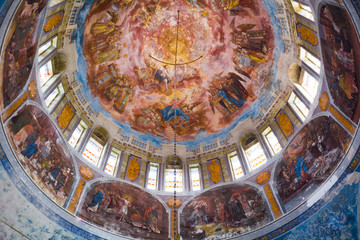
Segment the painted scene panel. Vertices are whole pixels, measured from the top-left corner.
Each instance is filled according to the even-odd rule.
[[[87,193],[83,204],[79,214],[80,217],[101,227],[109,231],[120,234],[123,236],[129,236],[138,239],[168,239],[169,226],[169,216],[164,206],[155,197],[141,189],[129,184],[120,182],[104,182],[93,185]]]
[[[73,184],[74,166],[70,155],[65,143],[60,137],[57,131],[48,117],[40,108],[32,105],[26,105],[14,116],[10,119],[5,128],[10,142],[21,164],[27,173],[32,179],[49,197],[60,205],[63,206]]]
[[[360,111],[359,93],[360,81],[360,44],[353,24],[346,10],[332,5],[325,5],[320,12],[320,18],[319,31],[321,39],[322,52],[325,72],[331,95],[336,106],[340,108],[345,114],[355,122],[359,121]]]
[[[44,8],[47,4],[47,0],[27,0],[22,2],[18,10],[13,19],[14,19],[9,30],[8,34],[12,34],[11,38],[7,44],[5,49],[4,58],[2,61],[4,63],[2,72],[3,84],[3,105],[5,109],[20,93],[23,89],[31,72],[33,62],[37,49],[37,42],[39,38],[41,30],[39,27],[43,18]]]
[[[286,208],[290,209],[294,207],[302,201],[317,189],[331,174],[335,170],[342,159],[350,143],[351,137],[341,126],[330,117],[323,116],[315,119],[302,128],[288,146],[278,164],[275,171],[275,179],[279,195]]]
[[[228,235],[235,236],[254,229],[269,222],[270,218],[265,202],[260,194],[251,187],[237,184],[232,184],[208,191],[196,197],[187,204],[180,215],[180,233],[183,239],[204,239],[213,236],[218,236],[223,238]]]
[[[201,133],[213,134],[220,131],[231,124],[254,102],[270,80],[268,76],[273,65],[275,40],[270,19],[265,7],[260,1],[250,0],[243,0],[241,4],[210,0],[196,1],[145,0],[141,1],[94,1],[84,22],[82,36],[78,38],[79,51],[88,65],[85,78],[92,96],[98,99],[101,109],[109,113],[115,120],[129,124],[133,130],[158,136],[167,141],[171,141],[174,130],[174,119],[176,114],[179,127],[177,132],[179,142],[192,139]],[[179,41],[177,53],[178,59],[176,97],[174,89],[174,68],[175,40],[178,35]],[[178,32],[174,24],[178,15],[179,27]],[[179,104],[174,108],[175,98]]]

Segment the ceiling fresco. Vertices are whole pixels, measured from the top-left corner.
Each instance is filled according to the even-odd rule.
[[[75,73],[76,80],[82,83],[82,87],[94,110],[114,120],[121,127],[123,132],[147,137],[143,139],[155,142],[171,142],[174,135],[174,122],[176,114],[178,142],[188,143],[203,138],[225,134],[243,120],[255,116],[262,103],[269,99],[270,91],[280,81],[277,77],[277,62],[283,49],[283,42],[280,38],[281,27],[275,25],[277,20],[267,12],[276,10],[277,4],[273,2],[251,0],[235,1],[171,1],[167,0],[157,1],[124,1],[96,1],[85,3],[79,19],[76,40],[79,72]]]

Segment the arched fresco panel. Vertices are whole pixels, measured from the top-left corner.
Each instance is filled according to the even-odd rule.
[[[322,116],[315,119],[303,127],[289,144],[278,164],[275,171],[275,179],[279,195],[282,201],[287,205],[287,210],[299,203],[298,201],[308,196],[318,188],[331,174],[335,170],[342,159],[350,143],[351,137],[340,125],[331,118],[326,116]]]
[[[4,64],[2,73],[3,83],[3,104],[5,108],[18,96],[23,89],[31,72],[33,62],[37,49],[37,43],[41,30],[40,28],[43,17],[43,10],[48,0],[31,1],[33,0],[27,0],[22,2],[18,10],[13,19],[14,19],[8,33],[12,35],[9,41],[6,45],[4,56],[2,60]]]
[[[118,233],[124,236],[130,236],[139,239],[168,239],[169,225],[169,216],[164,206],[153,196],[147,192],[127,183],[119,182],[104,182],[93,184],[86,195],[80,211],[79,216],[84,219],[106,229],[106,230]]]
[[[63,206],[73,184],[74,166],[70,155],[65,143],[61,138],[48,117],[40,108],[32,105],[26,105],[8,121],[5,127],[6,133],[15,153],[26,172],[33,180],[49,197],[60,205]]]
[[[223,235],[230,232],[236,235],[256,228],[270,221],[270,217],[262,197],[259,193],[249,186],[238,184],[233,184],[225,186],[219,187],[203,193],[192,200],[185,206],[180,216],[180,221],[181,235],[183,239],[204,239],[211,236],[218,235]]]
[[[325,72],[331,95],[336,105],[350,118],[357,123],[359,119],[360,114],[359,101],[360,71],[360,44],[353,24],[346,10],[332,5],[326,5],[321,8],[319,30],[321,41],[321,46]]]

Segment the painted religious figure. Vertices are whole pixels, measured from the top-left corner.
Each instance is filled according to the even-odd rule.
[[[360,111],[359,93],[360,81],[360,43],[358,39],[357,34],[351,19],[345,9],[328,4],[322,7],[320,11],[320,19],[319,30],[321,41],[321,47],[325,71],[327,81],[329,86],[330,92],[336,106],[340,108],[345,114],[355,122],[359,121]]]
[[[47,0],[32,1],[30,0],[24,0],[20,5],[18,11],[16,12],[12,26],[7,34],[12,36],[3,46],[6,46],[2,61],[3,65],[2,80],[3,98],[3,106],[6,107],[17,97],[23,89],[31,72],[33,63],[37,48],[37,42],[39,39],[41,31],[41,22],[43,18],[44,8],[47,4]]]
[[[286,208],[291,209],[297,205],[299,201],[313,192],[327,179],[336,168],[343,157],[349,145],[351,137],[340,125],[331,118],[322,116],[315,119],[303,127],[289,144],[283,155],[283,157],[277,166],[275,175],[278,193]]]
[[[226,233],[231,232],[233,233],[249,231],[258,227],[270,221],[270,217],[262,197],[257,191],[246,185],[232,184],[204,192],[190,201],[185,207],[180,215],[180,234],[183,239],[206,239],[210,238],[216,234],[216,236],[226,238]]]
[[[87,3],[84,6],[89,13],[85,16],[79,16],[79,21],[83,23],[77,30],[78,36],[77,40],[78,52],[89,65],[83,69],[81,76],[88,86],[92,95],[100,101],[99,111],[108,111],[117,122],[129,124],[132,129],[146,134],[149,133],[166,141],[171,141],[173,135],[175,115],[181,124],[178,129],[178,141],[191,140],[201,133],[209,135],[220,131],[237,119],[255,100],[269,80],[266,76],[270,74],[273,63],[274,35],[270,20],[265,7],[261,2],[252,0],[234,1],[187,1],[183,0],[175,2],[168,0],[159,1],[145,0],[125,3],[121,1],[114,1]],[[127,76],[131,85],[119,82],[120,75]],[[173,102],[175,94],[179,104],[175,107]],[[181,9],[179,16],[179,24],[176,26],[178,13],[176,9]],[[174,63],[175,55],[177,60],[175,71]],[[176,82],[176,95],[174,86]]]
[[[27,173],[36,184],[49,196],[60,205],[63,205],[72,187],[73,182],[74,168],[72,160],[66,145],[61,138],[53,125],[51,120],[38,107],[31,105],[25,105],[22,109],[13,116],[6,125],[6,131],[16,154],[21,164]]]
[[[86,194],[82,202],[82,209],[76,214],[97,226],[107,229],[112,228],[112,231],[120,233],[121,235],[139,239],[168,239],[169,223],[169,216],[165,208],[156,197],[141,189],[127,183],[114,181],[108,182],[94,183]]]

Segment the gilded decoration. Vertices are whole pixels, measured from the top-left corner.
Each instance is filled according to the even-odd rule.
[[[36,98],[37,94],[37,87],[35,79],[34,79],[32,80],[31,81],[29,85],[28,90],[28,91],[30,99],[33,100]]]
[[[65,129],[68,125],[73,116],[74,116],[75,112],[74,108],[70,104],[66,104],[59,116],[58,119],[58,125],[61,129]]]
[[[294,131],[294,127],[289,118],[285,113],[279,113],[278,115],[279,125],[282,130],[284,133],[286,137],[288,137],[292,135]]]
[[[13,105],[9,107],[7,111],[2,114],[2,119],[4,123],[19,107],[27,100],[28,96],[28,95],[26,92],[22,97],[17,100]]]
[[[323,92],[320,97],[319,100],[319,107],[321,111],[326,111],[329,107],[330,103],[329,96],[327,92]]]
[[[79,184],[76,189],[73,199],[72,199],[70,204],[67,210],[72,213],[74,214],[75,212],[76,205],[77,205],[82,192],[85,184],[85,181],[81,179]]]
[[[338,111],[335,107],[331,106],[330,107],[330,111],[349,131],[353,134],[355,134],[356,129],[354,125],[349,120],[344,117],[342,113]]]
[[[137,157],[133,157],[129,162],[128,168],[127,170],[127,174],[128,178],[132,181],[135,181],[139,175],[140,171],[140,166],[137,160]]]
[[[212,162],[208,167],[208,169],[210,174],[210,178],[214,183],[218,183],[221,179],[221,168],[219,163],[214,160],[212,160]]]
[[[57,14],[55,15],[50,18],[49,18],[44,27],[44,31],[47,32],[51,31],[52,30],[56,27],[57,27],[60,22],[61,22],[62,18],[63,17],[59,14]]]
[[[270,179],[270,171],[266,170],[261,172],[260,172],[256,178],[256,182],[260,185],[266,184]]]
[[[270,203],[271,207],[272,210],[275,216],[275,219],[279,218],[282,214],[280,210],[279,205],[278,205],[271,189],[269,185],[270,184],[268,184],[264,186],[264,189],[267,197]]]
[[[173,197],[172,197],[170,198],[166,201],[166,202],[168,206],[172,208],[174,207],[174,202],[175,204],[175,208],[179,208],[182,204],[183,203],[181,199],[176,199],[176,203]]]
[[[314,46],[317,46],[318,44],[318,39],[315,33],[310,29],[304,26],[300,25],[297,26],[297,31],[303,40],[304,40]]]
[[[87,166],[83,165],[82,167],[81,165],[79,169],[80,173],[80,174],[84,179],[89,180],[93,179],[94,178],[94,174],[92,170]]]

